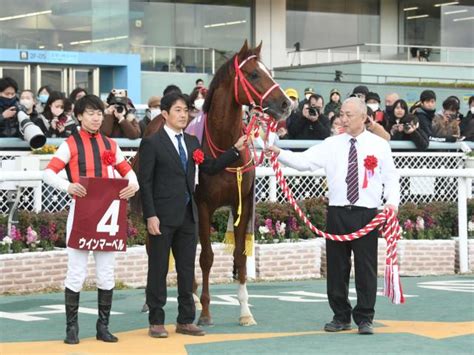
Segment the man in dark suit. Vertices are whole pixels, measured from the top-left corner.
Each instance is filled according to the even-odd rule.
[[[143,139],[140,146],[139,182],[141,187],[143,212],[149,235],[149,253],[146,301],[149,308],[149,336],[163,338],[169,336],[164,326],[165,314],[163,308],[166,303],[167,295],[166,281],[170,248],[172,249],[176,264],[178,279],[178,312],[176,332],[191,335],[205,335],[204,331],[193,323],[195,316],[195,307],[192,294],[197,240],[196,225],[198,218],[197,207],[194,200],[195,178],[196,169],[192,153],[200,147],[197,138],[182,132],[188,121],[188,106],[183,94],[173,93],[163,97],[161,101],[161,110],[166,124],[156,133]],[[200,171],[209,174],[215,174],[239,159],[241,150],[245,148],[246,137],[242,136],[234,146],[216,159],[205,158],[199,166]]]

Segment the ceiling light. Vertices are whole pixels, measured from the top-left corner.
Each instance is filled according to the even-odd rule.
[[[474,15],[473,17],[469,17],[461,18],[453,19],[454,22],[465,21],[470,20],[474,20]]]
[[[206,25],[204,25],[204,28],[208,28],[219,27],[233,25],[245,23],[248,21],[244,20],[241,20],[239,21],[234,21],[222,23],[218,23]]]
[[[430,16],[427,14],[422,14],[424,15],[409,16],[405,19],[409,20],[421,18],[425,18]]]
[[[403,11],[408,11],[417,10],[420,8],[418,7],[410,7],[408,8],[404,8]]]
[[[110,41],[118,40],[122,39],[126,39],[129,37],[126,35],[122,36],[120,36],[104,38],[99,39],[87,40],[78,41],[70,42],[70,45],[86,44],[90,43],[94,43]]]
[[[444,15],[447,15],[459,13],[463,13],[469,11],[466,9],[462,10],[459,10],[444,12]]]
[[[452,2],[444,3],[440,3],[433,5],[436,7],[442,7],[444,6],[455,5],[459,4],[459,1],[456,1]]]
[[[10,20],[23,18],[35,16],[43,15],[52,13],[52,10],[46,10],[48,11],[35,12],[31,13],[27,13],[19,15],[4,17],[0,18],[0,21],[6,21]]]

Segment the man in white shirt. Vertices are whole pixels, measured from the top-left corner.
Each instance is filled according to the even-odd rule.
[[[321,168],[325,168],[329,189],[329,204],[327,218],[327,232],[334,234],[347,234],[361,229],[377,214],[377,210],[382,204],[382,193],[386,202],[385,207],[397,212],[400,197],[399,188],[399,176],[394,165],[389,144],[383,139],[367,131],[364,124],[367,113],[367,107],[359,98],[349,98],[342,105],[340,115],[346,133],[331,137],[301,153],[282,150],[273,145],[267,149],[278,155],[278,160],[287,166],[302,171],[314,171]],[[361,238],[350,242],[341,242],[326,240],[327,268],[327,290],[329,302],[334,314],[333,320],[325,325],[324,330],[334,332],[351,329],[351,315],[358,326],[359,334],[373,334],[373,323],[377,286],[377,243],[378,233],[376,230]],[[357,295],[357,305],[352,309],[348,296],[348,289],[351,264],[351,250],[354,254],[355,280]]]

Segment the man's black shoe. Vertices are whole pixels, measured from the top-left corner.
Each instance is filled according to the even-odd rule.
[[[324,330],[327,332],[336,332],[348,330],[351,330],[352,328],[350,323],[345,323],[335,319],[333,319],[330,323],[326,323],[324,327]]]
[[[362,335],[372,335],[374,332],[372,323],[371,323],[367,321],[362,321],[358,326],[358,333]]]

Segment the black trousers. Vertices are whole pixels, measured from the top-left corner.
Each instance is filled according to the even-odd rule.
[[[366,321],[372,322],[374,317],[377,286],[377,257],[378,231],[376,230],[361,238],[350,242],[341,242],[326,240],[327,268],[327,291],[329,303],[334,315],[334,319],[344,322],[349,323],[351,319],[351,313],[356,324]],[[343,207],[335,207],[329,206],[327,217],[327,232],[334,234],[345,234],[356,231],[365,226],[377,213],[376,209],[353,208],[350,210]],[[354,254],[355,281],[357,296],[357,303],[353,311],[348,296],[349,280],[351,268],[351,250]]]
[[[164,324],[165,318],[165,313],[163,308],[167,300],[167,288],[166,281],[168,270],[170,250],[172,250],[175,261],[175,265],[177,273],[178,289],[178,313],[177,322],[183,324],[193,323],[195,316],[195,306],[192,293],[193,289],[196,248],[197,242],[196,225],[193,220],[191,206],[191,204],[188,204],[186,213],[183,224],[178,227],[172,227],[164,225],[160,225],[161,235],[153,236],[149,235],[150,241],[149,247],[148,268],[146,295],[146,302],[149,308],[149,321],[150,325],[155,325]]]

